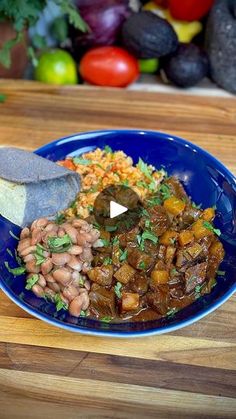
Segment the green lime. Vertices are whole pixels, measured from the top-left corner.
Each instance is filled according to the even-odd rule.
[[[153,58],[151,59],[140,59],[139,62],[139,68],[141,73],[156,73],[159,67],[159,59],[157,58]]]
[[[51,84],[65,85],[66,84],[77,84],[78,82],[77,70],[75,61],[69,53],[63,50],[59,49],[52,49],[43,52],[39,57],[38,64],[35,69],[35,79],[38,81]]]

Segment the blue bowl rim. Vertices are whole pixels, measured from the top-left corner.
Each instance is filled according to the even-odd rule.
[[[4,292],[14,303],[34,317],[35,317],[51,325],[59,327],[65,330],[79,333],[84,335],[110,337],[117,338],[128,338],[150,336],[172,332],[192,324],[203,318],[214,311],[229,299],[236,291],[236,284],[231,287],[217,302],[213,302],[208,309],[203,309],[199,315],[192,315],[186,320],[179,321],[177,325],[169,325],[156,329],[137,332],[122,332],[102,331],[95,329],[83,329],[76,325],[67,325],[57,320],[51,320],[42,314],[37,313],[26,304],[14,296],[0,279],[0,287]],[[115,134],[119,133],[123,134],[128,133],[138,134],[143,133],[148,134],[157,135],[163,139],[174,141],[183,146],[188,146],[196,150],[212,161],[217,168],[224,174],[228,181],[234,182],[236,187],[236,177],[216,158],[200,147],[186,140],[174,135],[150,130],[116,129],[106,130],[102,130],[82,132],[60,138],[49,143],[35,150],[36,153],[46,151],[52,147],[65,140],[79,139],[83,135],[89,136],[97,134],[103,135],[104,133]]]

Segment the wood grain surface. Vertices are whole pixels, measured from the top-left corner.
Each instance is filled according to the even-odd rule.
[[[60,330],[33,318],[15,305],[0,291],[0,419],[77,418],[139,418],[181,418],[236,418],[236,294],[216,311],[189,327],[165,335],[128,340],[84,336]],[[206,149],[223,162],[232,172],[236,174],[236,102],[234,98],[211,98],[162,94],[84,87],[53,87],[30,82],[1,80],[0,91],[8,96],[6,102],[0,105],[0,146],[16,146],[31,150],[60,137],[77,132],[109,128],[137,128],[163,131],[184,137]]]

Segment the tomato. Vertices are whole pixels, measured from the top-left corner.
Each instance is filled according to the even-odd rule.
[[[214,0],[169,0],[169,8],[172,16],[177,19],[190,21],[197,20],[201,19],[204,15],[206,15],[212,6],[214,2]]]
[[[72,161],[68,159],[65,160],[60,162],[61,163],[61,167],[62,166],[70,170],[71,170],[75,171],[76,169],[76,167]]]
[[[124,87],[135,81],[139,75],[139,69],[138,60],[125,50],[121,48],[112,46],[106,46],[93,49],[87,52],[82,58],[80,65],[80,73],[84,80],[88,82],[99,86],[118,87]]]

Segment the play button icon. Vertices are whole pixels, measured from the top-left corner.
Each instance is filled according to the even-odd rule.
[[[94,208],[94,215],[98,224],[102,226],[106,231],[119,233],[127,231],[135,227],[138,223],[141,216],[142,204],[138,194],[128,187],[123,185],[111,185],[99,193],[95,201]]]
[[[110,218],[114,218],[128,211],[128,208],[124,206],[119,204],[119,203],[112,201],[110,201]]]

